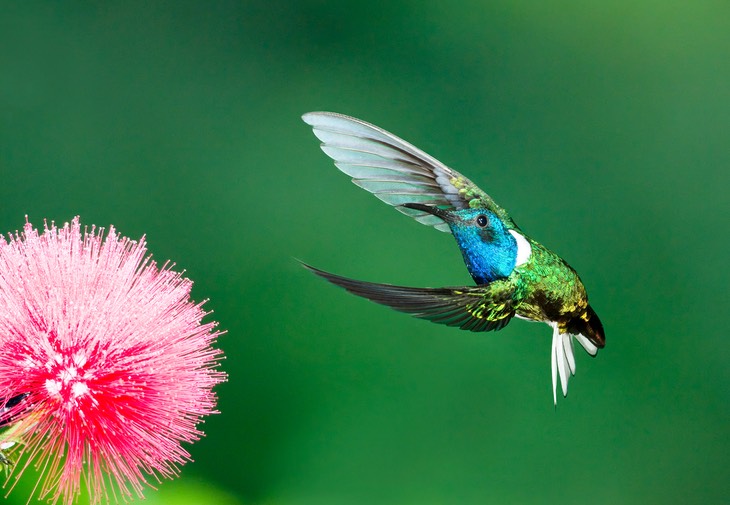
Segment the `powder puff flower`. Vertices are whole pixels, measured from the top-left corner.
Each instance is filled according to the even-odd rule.
[[[82,229],[77,218],[60,228],[46,225],[42,235],[27,222],[22,233],[0,240],[0,466],[5,466],[14,482],[31,466],[38,470],[37,497],[68,505],[80,494],[82,478],[92,504],[111,498],[125,500],[140,496],[147,481],[174,477],[191,455],[180,445],[198,440],[202,434],[197,426],[205,415],[216,413],[213,387],[227,378],[218,368],[223,353],[212,346],[220,334],[214,322],[202,323],[206,310],[189,299],[192,282],[166,264],[159,268],[147,255],[144,238],[137,242],[118,236],[113,226],[104,238],[102,229]]]

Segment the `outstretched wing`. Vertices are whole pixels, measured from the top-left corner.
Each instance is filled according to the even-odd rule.
[[[334,284],[343,288],[352,293],[378,303],[423,319],[476,332],[498,330],[506,326],[515,313],[514,286],[509,280],[498,280],[488,284],[475,287],[425,288],[406,287],[359,281],[326,272],[303,263],[304,267]]]
[[[401,207],[406,203],[420,203],[452,210],[468,208],[484,208],[498,215],[508,228],[517,229],[515,224],[504,209],[497,205],[486,193],[465,177],[409,143],[378,127],[358,119],[331,112],[311,112],[303,115],[303,120],[312,127],[315,134],[322,142],[321,149],[335,161],[335,165],[343,172],[351,177],[355,184],[372,193],[378,198],[420,222],[446,232],[451,230],[440,218],[422,211]]]

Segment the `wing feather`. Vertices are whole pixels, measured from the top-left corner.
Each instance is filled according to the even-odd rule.
[[[472,331],[489,331],[502,329],[515,314],[516,300],[510,296],[515,292],[513,284],[508,280],[500,280],[476,287],[426,288],[407,287],[359,281],[323,271],[303,263],[304,267],[334,284],[343,288],[352,293],[375,302],[432,322],[453,326]]]
[[[303,115],[303,120],[313,128],[314,133],[322,143],[321,148],[334,161],[337,168],[352,178],[353,182],[403,213],[424,224],[446,232],[450,231],[449,226],[439,218],[423,212],[401,206],[406,203],[420,203],[438,206],[445,209],[456,210],[472,207],[488,209],[500,217],[508,228],[518,229],[506,211],[498,205],[483,191],[467,178],[411,144],[376,126],[355,118],[331,112],[311,112]]]

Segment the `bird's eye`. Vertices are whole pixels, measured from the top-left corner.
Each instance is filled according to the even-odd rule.
[[[486,215],[481,214],[476,217],[476,223],[479,227],[484,228],[488,225],[489,221]]]

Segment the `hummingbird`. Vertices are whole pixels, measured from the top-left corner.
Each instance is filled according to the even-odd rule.
[[[563,397],[567,396],[569,377],[575,373],[574,339],[593,357],[605,344],[605,334],[598,316],[589,303],[585,287],[575,270],[562,258],[524,233],[506,211],[485,192],[464,176],[413,145],[374,125],[352,117],[332,112],[310,112],[301,116],[321,142],[321,148],[354,183],[418,222],[454,236],[475,286],[431,288],[409,287],[355,280],[321,270],[303,263],[303,267],[358,296],[429,321],[476,332],[501,330],[514,318],[547,323],[552,329],[551,363],[553,400],[557,405],[557,381],[559,376]]]

